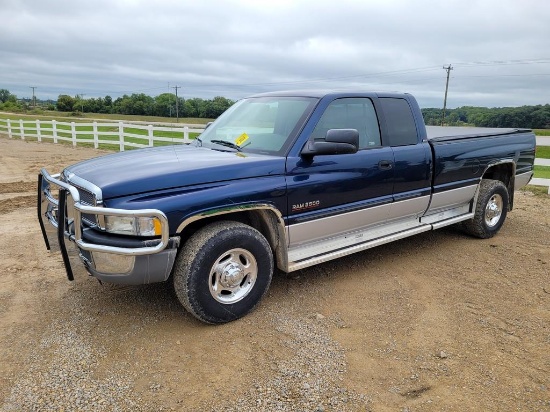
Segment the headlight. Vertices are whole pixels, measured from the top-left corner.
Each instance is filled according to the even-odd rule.
[[[159,219],[155,217],[144,217],[122,216],[107,216],[105,218],[105,230],[110,233],[126,235],[141,236],[156,236],[161,235],[161,223]]]

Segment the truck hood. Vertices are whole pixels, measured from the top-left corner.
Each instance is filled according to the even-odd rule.
[[[249,153],[216,151],[211,149],[184,145],[175,145],[122,152],[96,158],[81,162],[66,168],[64,173],[69,177],[71,173],[99,187],[102,191],[103,199],[192,185],[283,174],[285,166],[285,159],[281,157],[267,156]]]

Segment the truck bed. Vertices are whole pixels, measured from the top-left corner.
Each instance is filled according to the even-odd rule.
[[[473,127],[462,127],[440,126],[426,126],[428,140],[432,141],[440,141],[471,138],[480,137],[498,136],[519,133],[527,133],[531,131],[529,129],[507,128],[495,128]]]

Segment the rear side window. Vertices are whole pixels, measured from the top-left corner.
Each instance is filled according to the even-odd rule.
[[[387,124],[388,134],[388,142],[389,146],[396,146],[413,145],[418,142],[416,126],[412,113],[408,103],[405,99],[395,98],[380,98],[380,102],[382,106]]]
[[[372,101],[367,98],[342,98],[334,101],[328,106],[319,121],[312,134],[313,139],[324,139],[327,131],[330,129],[357,129],[359,133],[359,149],[366,149],[380,146],[381,144],[377,116]]]

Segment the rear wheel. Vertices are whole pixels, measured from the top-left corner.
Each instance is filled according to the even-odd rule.
[[[497,180],[483,179],[480,184],[479,193],[474,216],[471,220],[464,222],[464,227],[467,232],[472,235],[481,238],[489,238],[494,236],[500,229],[506,219],[509,201],[509,196],[507,188],[502,182]]]
[[[240,318],[252,310],[259,302],[269,287],[273,271],[273,258],[270,246],[264,236],[254,228],[238,222],[225,221],[213,223],[199,230],[185,244],[177,259],[174,272],[174,287],[179,300],[187,310],[200,320],[209,323],[224,323]]]

